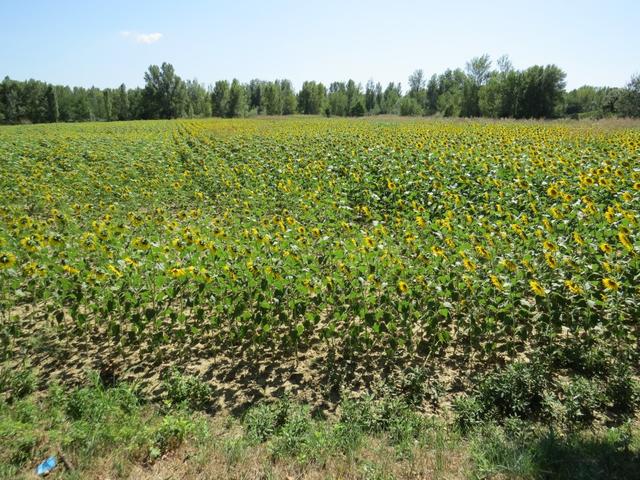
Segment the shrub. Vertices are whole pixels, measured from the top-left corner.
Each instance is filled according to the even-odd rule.
[[[607,377],[606,384],[606,394],[611,404],[612,410],[617,413],[628,414],[634,412],[640,399],[640,383],[633,377],[629,368],[625,366],[619,366]]]
[[[462,433],[467,433],[473,430],[483,424],[485,415],[485,411],[484,407],[475,396],[464,395],[455,399],[452,406],[454,411],[456,424]]]
[[[153,459],[157,458],[161,455],[180,446],[187,436],[196,431],[196,427],[192,420],[185,415],[176,414],[178,415],[168,415],[163,418],[161,423],[154,432],[152,436],[152,443],[149,450],[149,456]]]
[[[22,398],[31,393],[36,389],[37,383],[37,378],[35,374],[30,368],[26,367],[27,368],[11,369],[0,369],[0,394],[6,395],[9,401]]]
[[[356,431],[366,434],[376,434],[384,432],[388,432],[392,443],[399,443],[406,438],[416,436],[422,428],[422,422],[419,416],[403,399],[393,396],[376,397],[371,395],[367,395],[359,399],[346,399],[341,403],[339,422]]]
[[[171,369],[168,375],[163,382],[163,386],[166,391],[169,403],[175,405],[184,405],[192,409],[204,409],[210,404],[213,393],[211,386],[194,376],[182,374],[175,369]]]
[[[599,382],[595,380],[590,380],[583,377],[578,377],[563,387],[564,399],[563,403],[566,409],[567,419],[572,422],[583,423],[590,423],[594,418],[596,413],[605,403],[606,397]]]
[[[365,112],[365,108],[362,102],[363,101],[357,101],[351,108],[350,115],[356,117],[360,117],[364,116]]]
[[[270,438],[281,430],[287,421],[290,410],[290,402],[286,398],[273,403],[262,403],[251,409],[244,416],[243,423],[246,433],[249,439],[255,442],[262,442]]]
[[[297,455],[304,447],[306,443],[306,438],[311,429],[311,420],[309,414],[308,409],[303,407],[290,408],[287,415],[287,419],[280,429],[272,445],[272,453],[277,457],[283,457],[289,455]]]
[[[400,104],[400,115],[405,116],[417,116],[422,114],[422,110],[416,99],[411,97],[406,96],[401,99]]]
[[[498,418],[504,418],[513,416],[521,418],[538,417],[542,411],[542,407],[545,389],[549,386],[548,371],[543,365],[536,363],[526,363],[518,362],[485,376],[480,383],[477,392],[478,399],[486,413],[490,412]]]

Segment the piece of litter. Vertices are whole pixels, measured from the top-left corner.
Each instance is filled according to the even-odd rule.
[[[40,476],[44,476],[50,473],[57,465],[57,461],[55,456],[51,456],[38,465],[36,469],[36,474]]]

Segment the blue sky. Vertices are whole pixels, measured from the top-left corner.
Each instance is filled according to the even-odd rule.
[[[508,53],[517,69],[536,64],[555,63],[566,71],[569,89],[585,84],[621,86],[640,70],[640,1],[543,0],[533,1],[417,1],[389,0],[304,2],[300,1],[113,1],[32,1],[2,0],[0,39],[0,75],[20,79],[35,78],[55,83],[83,86],[114,87],[123,82],[130,86],[142,85],[144,72],[149,65],[169,61],[183,78],[196,78],[207,85],[221,78],[260,79],[290,78],[297,89],[306,78],[327,82],[352,78],[363,83],[372,78],[383,83],[400,80],[405,86],[410,72],[421,67],[427,75],[462,66],[470,58],[487,52],[493,59]]]

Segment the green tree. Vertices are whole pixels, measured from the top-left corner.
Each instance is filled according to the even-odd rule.
[[[52,85],[48,85],[45,94],[47,107],[46,122],[58,122],[59,118],[59,111],[56,93],[55,89]]]
[[[326,88],[322,83],[318,83],[314,81],[305,81],[298,95],[298,110],[304,114],[312,114],[316,115],[323,111],[323,109],[326,97]]]
[[[604,89],[603,96],[601,102],[601,108],[603,116],[611,116],[619,113],[618,110],[620,99],[623,93],[623,89],[617,88],[605,87]]]
[[[73,93],[70,87],[66,86],[61,86],[53,86],[56,94],[56,98],[58,105],[59,117],[59,121],[63,122],[67,122],[71,121],[74,100],[73,97]]]
[[[20,83],[6,76],[0,85],[0,109],[2,112],[4,118],[3,122],[13,124],[19,121],[21,114],[21,109],[20,102],[21,92]]]
[[[396,113],[396,114],[400,112],[399,107],[400,100],[402,96],[402,89],[400,83],[396,84],[394,82],[390,82],[386,88],[383,94],[382,104],[381,109],[381,113],[386,114]]]
[[[119,87],[114,95],[114,114],[116,119],[122,121],[130,119],[129,106],[129,95],[126,88],[124,83],[119,86]]]
[[[185,81],[186,93],[186,111],[189,117],[207,117],[211,115],[211,103],[209,100],[209,95],[204,86],[195,79]]]
[[[266,85],[266,82],[256,79],[252,79],[249,84],[247,89],[248,91],[247,99],[248,109],[251,110],[255,110],[257,114],[261,114],[265,107],[263,96]]]
[[[432,115],[436,113],[438,108],[438,78],[436,74],[433,74],[430,78],[427,84],[425,96],[425,114]]]
[[[502,56],[498,58],[496,62],[498,66],[498,71],[501,73],[505,74],[514,70],[514,68],[511,60],[509,56],[507,55],[502,55]]]
[[[327,102],[330,115],[341,116],[347,116],[349,112],[348,100],[346,90],[346,86],[344,82],[332,82],[329,87],[329,90],[327,96]]]
[[[113,105],[112,94],[110,89],[104,89],[102,93],[103,93],[103,97],[105,116],[104,120],[110,121],[114,119],[113,110]]]
[[[71,121],[87,121],[92,119],[92,114],[86,89],[77,87],[72,90],[74,102],[73,103],[72,116]]]
[[[265,82],[262,87],[262,103],[264,111],[268,115],[281,115],[283,109],[280,85],[274,82]]]
[[[211,105],[212,115],[219,117],[224,117],[228,111],[229,91],[229,82],[225,80],[221,80],[216,82],[213,90],[211,96]]]
[[[363,99],[361,98],[357,100],[356,100],[354,104],[352,106],[350,111],[350,115],[356,117],[360,117],[364,116],[365,112],[365,108]]]
[[[462,82],[461,116],[470,117],[479,116],[481,112],[479,104],[479,94],[480,90],[487,82],[491,75],[491,61],[489,55],[485,54],[481,56],[472,58],[466,65],[467,78]]]
[[[22,116],[21,121],[27,122],[40,123],[47,121],[47,101],[46,94],[47,86],[45,83],[32,79],[30,79],[23,83],[21,95],[22,99]]]
[[[290,81],[286,79],[280,81],[279,85],[280,87],[282,102],[282,115],[289,115],[295,113],[297,106],[297,101],[295,93],[292,85]]]
[[[517,118],[550,118],[559,115],[558,109],[561,105],[563,99],[566,74],[555,65],[549,65],[545,67],[539,66],[532,66],[520,74],[521,78],[519,82],[518,104],[514,116]]]
[[[426,82],[423,70],[419,69],[413,72],[409,77],[409,89],[408,94],[411,98],[415,99],[420,109],[421,114],[423,112],[426,101]]]
[[[229,88],[228,102],[227,107],[226,116],[230,118],[235,117],[240,117],[245,115],[247,110],[247,105],[245,91],[238,79],[233,79]]]
[[[346,84],[345,88],[345,92],[347,99],[347,115],[353,115],[354,107],[358,102],[363,101],[363,97],[360,84],[356,84],[355,80],[349,79]]]
[[[375,86],[375,95],[376,113],[381,113],[382,106],[383,100],[383,91],[382,86],[380,82],[377,82]]]
[[[159,67],[156,65],[151,65],[145,75],[145,87],[143,93],[143,97],[145,114],[147,118],[176,118],[182,116],[185,110],[186,96],[186,90],[185,85],[181,78],[175,74],[174,67],[170,64],[165,62]]]
[[[459,69],[453,70],[447,69],[444,73],[438,76],[438,84],[437,111],[446,116],[460,116],[463,112],[463,101],[465,100],[464,93],[465,85],[469,80],[463,71]]]
[[[402,98],[400,102],[400,115],[405,116],[417,116],[422,114],[422,110],[416,98],[407,95]]]
[[[480,87],[486,83],[489,78],[491,71],[491,61],[489,55],[485,54],[479,57],[475,57],[466,63],[466,68],[467,74],[476,86]]]
[[[617,104],[618,111],[622,116],[633,117],[640,117],[640,75],[635,75],[631,79],[624,90],[620,94]]]
[[[365,89],[365,100],[364,104],[367,113],[371,114],[376,112],[377,107],[376,96],[376,86],[371,78],[367,83]]]

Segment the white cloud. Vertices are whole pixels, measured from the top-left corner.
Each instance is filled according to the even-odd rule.
[[[137,43],[141,43],[148,44],[154,43],[160,40],[163,34],[155,32],[157,33],[141,34],[137,34],[135,37]]]
[[[158,32],[150,33],[139,33],[127,31],[121,31],[120,35],[125,38],[129,38],[133,39],[137,43],[146,44],[150,44],[154,43],[158,41],[162,38],[163,34]]]

